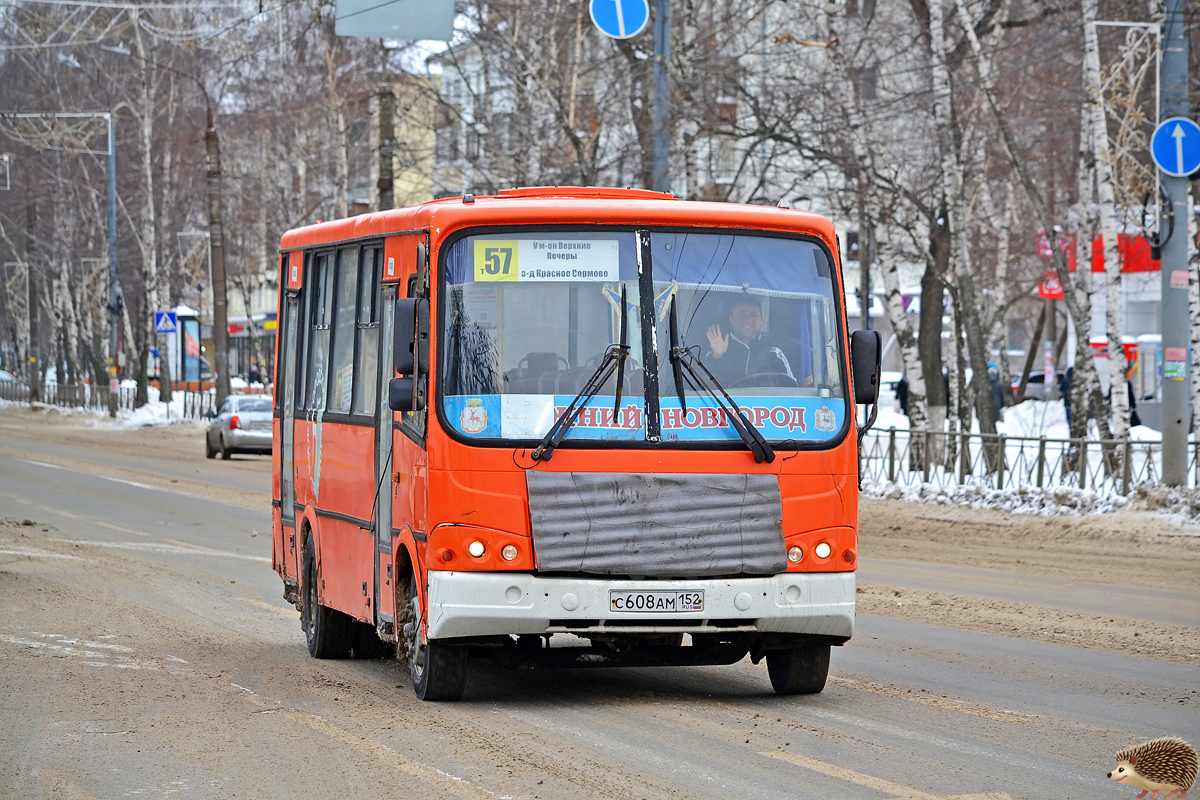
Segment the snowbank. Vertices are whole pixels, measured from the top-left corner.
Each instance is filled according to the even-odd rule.
[[[1108,513],[1127,506],[1130,501],[1122,496],[1101,496],[1089,490],[1081,490],[1071,487],[1059,487],[1043,489],[1025,488],[998,490],[978,485],[944,486],[929,483],[910,486],[899,486],[887,483],[869,482],[863,485],[863,496],[887,499],[895,499],[949,506],[999,510],[1014,513],[1045,516]],[[1196,506],[1200,510],[1200,499]]]

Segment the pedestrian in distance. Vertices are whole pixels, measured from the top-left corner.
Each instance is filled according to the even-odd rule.
[[[1071,365],[1058,380],[1058,387],[1061,395],[1068,427],[1070,426],[1072,417],[1071,400],[1071,389],[1073,378],[1074,369]]]

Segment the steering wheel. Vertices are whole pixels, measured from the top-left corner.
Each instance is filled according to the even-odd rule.
[[[774,387],[799,388],[798,380],[782,372],[761,372],[748,375],[733,382],[729,388],[761,387]]]

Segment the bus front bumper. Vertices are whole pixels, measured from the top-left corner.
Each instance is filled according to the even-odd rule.
[[[543,577],[521,573],[429,571],[429,637],[435,639],[511,634],[584,633],[703,633],[732,632],[788,633],[850,638],[853,632],[856,582],[855,573],[786,573],[770,577],[684,580],[626,580],[595,578]],[[662,612],[648,611],[624,612],[612,610],[613,592],[659,592],[656,596],[669,598],[671,592],[694,593],[703,591],[703,611]]]

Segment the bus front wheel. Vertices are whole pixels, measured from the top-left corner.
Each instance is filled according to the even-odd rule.
[[[425,701],[454,701],[462,698],[465,688],[469,648],[450,646],[439,640],[421,641],[422,604],[418,595],[416,576],[410,574],[407,585],[401,587],[402,602],[406,600],[403,606],[406,610],[401,629],[401,652],[408,662],[413,689],[418,698]]]
[[[304,584],[302,598],[302,621],[309,653],[312,657],[322,659],[345,658],[349,653],[352,620],[338,611],[319,604],[318,580],[312,536],[308,536],[304,548]]]
[[[781,695],[811,694],[820,693],[824,687],[827,679],[830,661],[830,644],[811,644],[791,649],[781,650],[771,650],[766,653],[768,672],[774,691]]]

